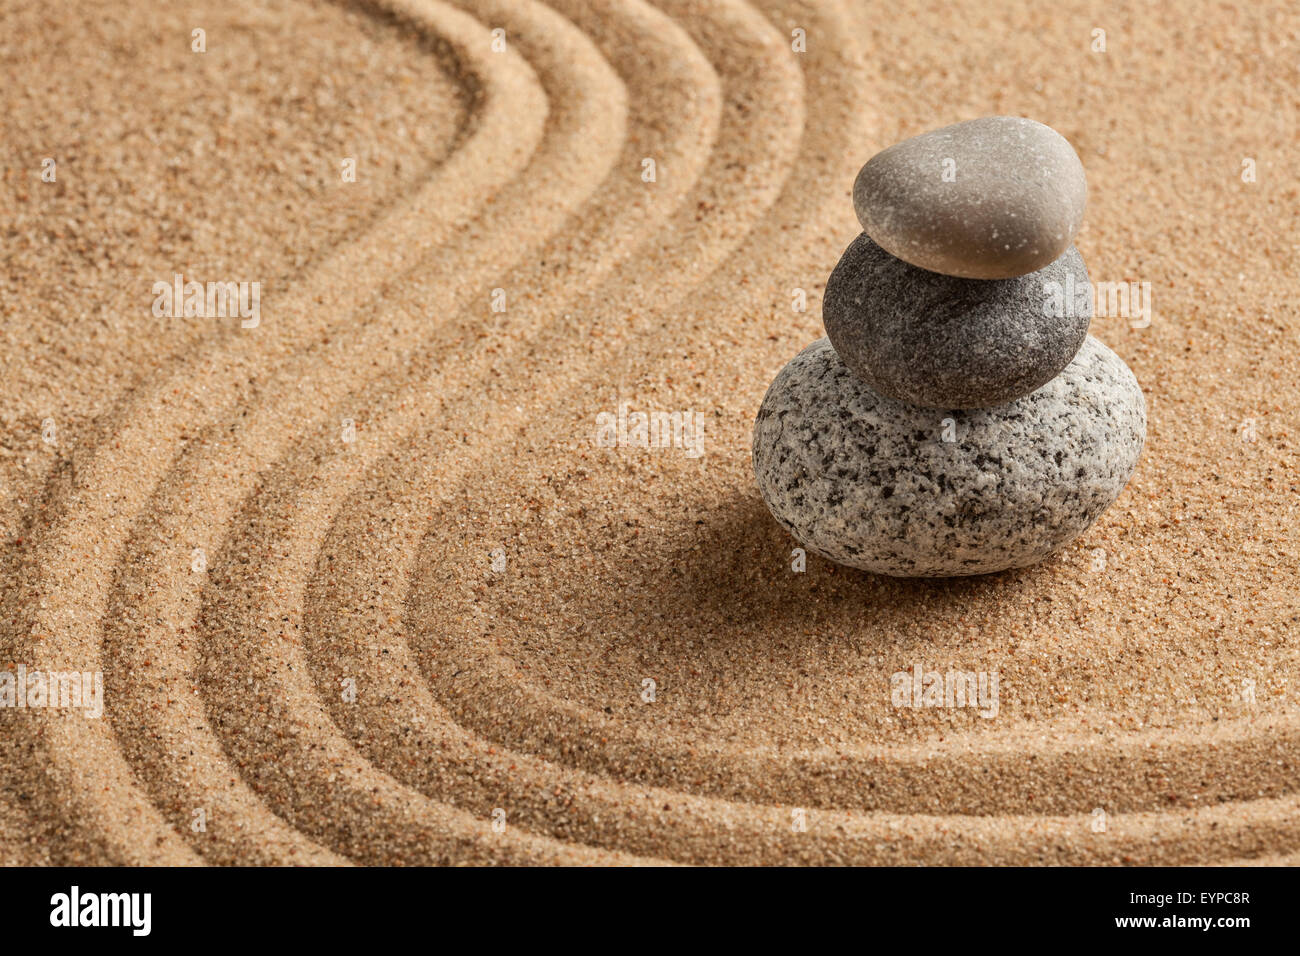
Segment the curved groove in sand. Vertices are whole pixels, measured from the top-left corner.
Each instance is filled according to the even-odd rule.
[[[708,155],[708,143],[699,143],[697,118],[691,114],[692,101],[698,99],[701,87],[708,89],[715,81],[711,69],[683,32],[667,19],[636,3],[618,7],[618,16],[626,20],[628,28],[617,32],[643,41],[642,60],[649,56],[666,70],[681,71],[684,65],[691,66],[686,78],[692,81],[669,96],[651,89],[637,90],[634,101],[648,104],[645,116],[633,118],[634,140],[677,123],[680,134],[657,143],[657,155],[667,159],[663,166],[674,170],[673,187],[658,195],[652,209],[637,199],[645,194],[644,186],[626,173],[637,168],[635,147],[630,147],[619,172],[580,218],[582,222],[610,223],[607,227],[597,227],[595,247],[604,248],[600,233],[607,232],[612,252],[608,262],[582,255],[575,266],[576,274],[566,272],[564,282],[543,283],[543,289],[534,288],[529,307],[511,318],[512,327],[520,331],[543,325],[553,297],[558,304],[620,263],[626,263],[634,248],[629,244],[622,249],[614,245],[615,229],[652,234],[645,227],[662,218],[661,207],[676,207],[684,191],[695,179],[682,174],[697,168]],[[325,440],[319,448],[309,449],[302,457],[319,461],[322,455],[332,456],[321,482],[311,481],[309,494],[296,498],[295,517],[294,526],[317,527],[320,517],[328,514],[355,478],[356,470],[392,450],[387,444],[367,444],[343,455],[337,454],[338,443]],[[291,568],[284,568],[285,561],[272,561],[269,567],[260,563],[258,581],[267,584],[279,597],[314,565],[319,544],[302,534],[290,534],[287,543],[296,547]],[[376,417],[375,430],[379,436],[399,438],[425,414],[418,403],[420,385],[413,389],[404,389],[388,402],[395,407],[388,418]],[[727,176],[725,169],[705,169],[706,183],[697,189],[703,196],[715,187],[707,181]],[[245,633],[265,624],[244,617],[237,628],[222,629],[227,633]],[[386,767],[397,776],[405,775],[406,765],[420,766],[408,758]],[[327,683],[320,690],[338,716],[337,695]],[[267,534],[263,526],[240,519],[239,526],[258,527],[257,537],[279,540],[279,534]],[[469,361],[468,383],[487,377],[477,372],[480,362]],[[256,593],[243,597],[261,614],[275,613],[273,607],[258,608]],[[616,63],[635,51],[614,49],[605,54]],[[554,243],[559,248],[571,247],[576,237],[570,233]],[[286,482],[297,480],[298,468],[284,468]],[[286,516],[281,514],[276,531],[290,527]],[[419,740],[406,741],[417,752],[424,752]],[[376,694],[371,678],[367,676],[367,696]],[[730,134],[738,143],[743,139],[734,128]],[[566,11],[576,16],[582,12],[581,6]],[[317,494],[318,486],[324,485],[329,495]],[[297,608],[297,601],[290,599],[287,607]],[[717,96],[709,95],[705,101],[714,102]],[[232,653],[236,648],[226,648],[223,653]],[[480,812],[491,806],[479,804]],[[512,813],[518,813],[515,804],[511,803]],[[238,597],[238,587],[229,592]],[[385,400],[381,392],[375,401]],[[694,215],[686,217],[694,224]],[[687,209],[696,208],[688,201]]]
[[[104,547],[130,561],[123,533],[131,517],[139,515],[171,460],[171,449],[183,446],[188,432],[218,410],[234,408],[267,350],[273,362],[322,336],[315,314],[324,311],[336,326],[373,292],[359,277],[391,275],[379,264],[414,264],[427,246],[443,240],[498,188],[516,177],[540,141],[548,108],[531,68],[514,52],[494,58],[481,47],[482,27],[465,13],[433,3],[401,4],[409,13],[425,16],[438,36],[461,54],[468,70],[481,77],[482,111],[467,140],[410,200],[395,208],[357,242],[338,249],[291,290],[262,327],[274,329],[276,351],[249,337],[226,342],[129,400],[108,430],[111,438],[90,449],[74,470],[78,479],[59,504],[64,516],[40,547],[38,592],[44,596],[32,623],[34,666],[100,669],[95,620],[104,620],[110,583],[62,555]],[[187,847],[146,796],[138,791],[107,723],[69,720],[52,711],[45,716],[51,798],[116,861],[137,862],[173,855],[176,860],[193,860]],[[139,480],[126,488],[111,476],[114,462],[130,460]],[[100,793],[113,791],[117,812],[103,814]],[[89,772],[80,765],[88,752],[101,755]],[[189,813],[189,807],[174,807],[173,814]],[[128,821],[115,827],[110,817]]]
[[[669,85],[670,96],[650,97],[651,90],[638,90],[652,106],[633,119],[634,139],[677,126],[682,132],[659,143],[660,154],[672,166],[676,185],[658,195],[654,203],[639,202],[636,193],[645,194],[642,185],[630,186],[628,172],[638,169],[636,149],[630,146],[625,157],[601,199],[583,211],[580,222],[608,222],[609,254],[601,258],[579,254],[574,270],[552,284],[554,289],[534,290],[531,301],[546,304],[550,296],[562,298],[589,285],[627,257],[629,250],[616,244],[620,231],[653,224],[675,205],[708,155],[711,137],[698,137],[701,119],[707,129],[715,123],[708,115],[716,111],[717,95],[708,92],[717,84],[707,63],[671,23],[634,7],[639,16],[626,16],[628,32],[639,39],[660,42],[664,47],[659,56],[665,66],[672,62],[678,71],[687,66],[692,83]],[[346,488],[359,464],[389,449],[367,443],[341,457],[334,454],[339,444],[323,435],[324,448],[308,449],[306,457],[334,456],[326,475],[336,487]],[[543,325],[550,310],[530,304],[511,316],[512,328],[523,330]],[[393,418],[411,421],[425,413],[410,401],[420,397],[407,388],[389,403],[395,406]],[[315,562],[315,544],[292,535],[289,542],[298,546],[295,564],[304,575]],[[273,584],[292,588],[295,572],[286,572],[281,562],[272,561],[269,567],[259,566],[259,582],[269,575]],[[331,506],[333,500],[312,494],[298,500],[310,514],[302,526],[311,527],[310,513]],[[465,361],[473,377],[490,355],[479,348]],[[582,236],[569,233],[551,243],[559,256]],[[260,623],[255,618],[230,631],[243,634]],[[381,420],[374,422],[377,435],[388,435],[393,430]],[[283,696],[298,700],[312,696],[301,692]],[[592,245],[604,248],[599,229]],[[253,603],[252,612],[274,613]],[[328,700],[338,696],[326,688],[322,689]],[[237,596],[241,589],[232,587],[230,593]]]
[[[175,574],[178,556],[172,542],[187,529],[205,524],[220,529],[240,496],[253,489],[262,462],[273,461],[298,428],[321,417],[321,411],[348,395],[356,375],[365,380],[381,354],[399,368],[404,354],[429,335],[425,311],[430,285],[443,292],[453,287],[455,299],[468,298],[471,290],[490,289],[497,279],[484,263],[523,253],[560,222],[603,176],[623,138],[624,97],[621,86],[582,36],[542,8],[525,8],[523,12],[502,12],[512,32],[549,37],[546,47],[534,51],[545,82],[568,94],[565,104],[552,110],[545,140],[518,183],[502,191],[471,235],[440,247],[437,261],[399,296],[385,296],[383,320],[370,320],[351,337],[319,350],[267,385],[265,395],[225,448],[217,441],[183,457],[146,511],[163,525],[140,548],[145,558],[131,569],[123,592],[138,596],[143,582]],[[337,778],[333,799],[351,803],[348,820],[368,813],[366,830],[386,848],[411,847],[406,863],[468,859],[467,834],[479,831],[472,842],[481,840],[487,825],[464,821],[435,806],[423,807],[403,839],[397,835],[412,809],[382,775],[373,773],[336,741],[316,742],[305,756],[305,768],[280,754],[266,770],[259,765],[271,744],[246,728],[248,714],[229,710],[247,705],[211,692],[206,702],[213,726],[251,786],[263,790],[265,776],[306,781]],[[365,849],[352,832],[328,829],[335,815],[318,816],[310,794],[297,794],[278,809],[304,830],[321,827],[319,838],[364,859]],[[210,682],[226,679],[237,662],[261,690],[258,662],[241,660],[242,643],[234,654],[211,658],[200,647],[197,680],[200,691]],[[172,589],[162,588],[154,620],[190,620],[195,608],[166,603]],[[216,538],[210,543],[217,557],[211,576],[229,584],[239,571],[226,571],[226,547]],[[175,739],[187,725],[172,708],[164,709],[162,739]],[[115,644],[122,654],[119,666],[130,666],[135,642],[124,635]],[[192,501],[188,488],[210,488],[208,495]],[[533,222],[535,229],[521,234],[514,226],[520,220]],[[311,724],[311,717],[295,713],[292,719],[299,727]],[[400,809],[397,817],[384,816],[383,802]],[[311,695],[285,694],[278,699],[311,701]],[[499,853],[511,844],[513,836],[497,841]],[[539,852],[534,840],[527,847],[530,856]],[[268,633],[261,626],[240,634]],[[185,594],[182,572],[178,594]]]

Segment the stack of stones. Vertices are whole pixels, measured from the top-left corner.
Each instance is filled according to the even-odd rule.
[[[1082,221],[1087,185],[1079,158],[1066,140],[1047,126],[1017,117],[990,117],[949,126],[899,143],[872,158],[858,174],[852,196],[864,232],[844,252],[826,286],[822,318],[828,336],[807,347],[780,372],[764,398],[754,429],[753,462],[760,491],[776,519],[808,549],[838,563],[894,576],[976,575],[1032,564],[1067,545],[1115,501],[1135,469],[1145,436],[1145,399],[1132,373],[1112,351],[1087,333],[1093,311],[1088,273],[1072,241]]]

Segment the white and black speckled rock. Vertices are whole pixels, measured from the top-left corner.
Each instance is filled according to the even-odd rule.
[[[921,269],[895,258],[863,233],[848,247],[828,280],[823,302],[823,321],[830,341],[849,369],[886,397],[934,408],[980,408],[1003,404],[1033,392],[1065,368],[1085,341],[1092,313],[1092,296],[1071,297],[1071,309],[1046,309],[1050,288],[1089,290],[1089,277],[1081,256],[1073,247],[1044,268],[1025,276],[1000,280],[961,279]]]
[[[858,218],[867,234],[888,252],[916,266],[946,274],[976,279],[1007,278],[1034,272],[1058,258],[1070,245],[1082,222],[1087,191],[1084,169],[1070,142],[1048,126],[1021,117],[993,116],[955,124],[907,139],[880,152],[865,164],[854,183],[853,198]]]
[[[754,428],[753,462],[759,489],[773,515],[806,548],[833,561],[872,572],[897,576],[972,575],[1033,564],[1068,544],[1116,500],[1134,470],[1145,438],[1145,402],[1135,378],[1122,359],[1090,336],[1070,365],[1047,385],[1017,401],[991,409],[946,412],[924,409],[878,395],[847,369],[826,338],[817,341],[794,358],[779,374],[764,397]]]

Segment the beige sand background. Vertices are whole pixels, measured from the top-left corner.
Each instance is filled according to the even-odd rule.
[[[1300,852],[1297,486],[1297,192],[1300,13],[1286,4],[803,2],[796,0],[414,0],[130,3],[9,1],[0,8],[0,207],[4,213],[0,428],[1,668],[103,671],[106,713],[0,709],[0,863],[1151,863],[1294,862]],[[768,381],[820,331],[820,290],[856,226],[849,197],[856,168],[879,148],[926,129],[993,112],[1028,115],[1060,129],[1082,156],[1092,189],[1079,246],[1095,280],[1151,282],[1152,325],[1098,318],[1092,330],[1131,364],[1149,399],[1149,442],[1135,478],[1113,509],[1058,558],[1021,572],[951,582],[880,579],[809,558],[805,574],[791,571],[792,542],[766,514],[749,472],[749,428]],[[999,672],[999,715],[891,706],[890,675],[915,667]],[[153,316],[151,285],[178,272],[200,281],[261,281],[263,322]],[[694,411],[703,418],[705,454],[595,445],[595,420],[625,400],[634,411]],[[206,29],[207,53],[190,51],[193,29]]]

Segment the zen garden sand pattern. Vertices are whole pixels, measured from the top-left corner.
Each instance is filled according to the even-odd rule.
[[[1300,640],[1300,472],[1295,67],[1300,11],[1283,4],[1107,4],[1018,0],[980,5],[856,0],[173,0],[8,0],[0,9],[0,206],[7,216],[0,323],[0,667],[33,703],[34,674],[70,676],[101,675],[102,707],[0,706],[0,864],[675,863],[1174,864],[1295,860],[1300,851]],[[938,274],[992,258],[946,246],[910,218],[858,222],[853,185],[866,160],[928,131],[996,115],[1036,121],[1058,132],[1087,173],[1086,219],[1071,205],[1033,235],[999,277]],[[963,482],[978,505],[988,477],[1013,475],[1017,497],[963,517],[961,550],[880,550],[894,526],[780,525],[763,502],[751,459],[756,416],[774,379],[787,406],[821,414],[844,503],[892,480],[882,519],[912,500],[911,541],[945,534],[925,468]],[[906,305],[970,283],[1011,283],[1041,269],[1068,281],[1150,288],[1149,315],[1056,316],[1010,365],[982,361],[977,391],[951,405],[948,355],[912,345]],[[260,283],[258,324],[152,306],[177,274],[187,283]],[[881,275],[870,341],[915,357],[883,366],[833,318],[861,296],[850,273],[826,284],[847,249],[847,263]],[[834,405],[879,421],[886,442],[846,464],[831,442],[859,442]],[[997,513],[1038,496],[1056,530],[1016,537]],[[940,552],[1001,573],[925,579]],[[1016,335],[1015,294],[1002,312],[981,313],[981,336]],[[773,446],[812,455],[789,414]],[[657,445],[623,423],[664,412]],[[982,448],[979,476],[942,458]],[[1138,383],[1145,403],[1145,445],[1126,485],[1140,427]],[[940,439],[898,465],[916,430]],[[857,570],[851,544],[889,574]]]

